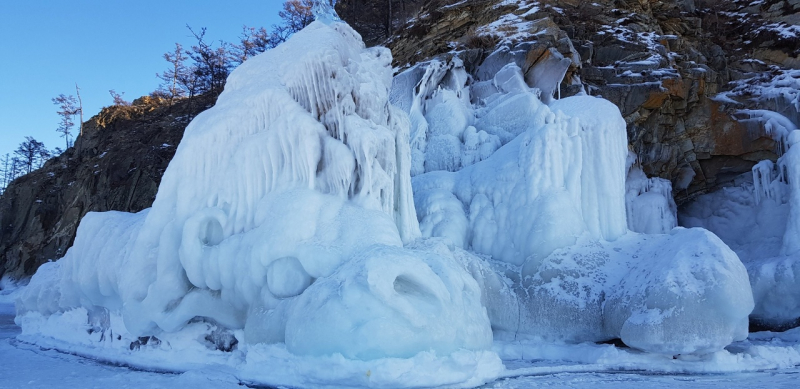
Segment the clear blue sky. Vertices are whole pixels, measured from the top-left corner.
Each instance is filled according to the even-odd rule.
[[[243,25],[268,28],[279,21],[277,14],[284,0],[137,0],[133,1],[113,0],[0,0],[0,156],[13,152],[27,134],[45,143],[48,148],[64,147],[64,141],[56,131],[59,119],[51,99],[59,94],[75,94],[75,82],[81,87],[85,121],[113,102],[109,89],[125,93],[124,98],[129,101],[155,90],[159,83],[155,75],[168,67],[161,55],[174,48],[175,41],[186,47],[192,43],[186,24],[196,29],[207,27],[207,37],[216,40],[235,41]]]

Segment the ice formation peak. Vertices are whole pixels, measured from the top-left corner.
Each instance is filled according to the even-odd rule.
[[[329,24],[333,22],[341,21],[335,10],[336,0],[315,0],[312,6],[312,12],[316,20],[324,23]]]

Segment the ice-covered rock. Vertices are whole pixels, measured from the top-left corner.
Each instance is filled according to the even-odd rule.
[[[749,285],[736,255],[710,233],[679,229],[654,237],[628,232],[626,213],[626,126],[616,106],[603,99],[580,95],[543,104],[540,89],[531,87],[517,64],[497,64],[495,73],[475,82],[458,58],[419,65],[392,80],[391,55],[385,48],[366,48],[354,30],[317,8],[319,19],[277,48],[247,61],[232,73],[215,107],[198,116],[189,127],[163,178],[153,208],[137,214],[113,213],[91,214],[84,219],[74,246],[60,262],[42,267],[19,301],[20,322],[29,332],[85,317],[104,343],[106,330],[140,348],[155,335],[164,342],[201,342],[218,353],[243,345],[246,363],[259,360],[261,350],[282,360],[337,361],[352,367],[371,361],[384,365],[436,359],[461,380],[437,379],[412,384],[474,382],[488,371],[497,376],[497,357],[491,350],[493,337],[575,342],[598,341],[618,337],[635,348],[662,353],[703,353],[718,350],[740,336],[752,306]],[[665,212],[646,200],[636,207],[640,219],[664,221],[645,212]],[[538,76],[537,85],[556,85],[546,71]],[[466,370],[478,360],[491,368],[482,372]],[[635,198],[657,190],[643,183]]]
[[[288,308],[286,327],[286,345],[291,352],[303,355],[327,355],[339,353],[349,358],[366,360],[387,357],[410,358],[422,350],[431,350],[440,355],[448,355],[460,349],[475,350],[490,349],[492,335],[486,311],[481,304],[481,290],[475,280],[452,255],[441,255],[430,250],[415,251],[389,246],[373,246],[341,267],[332,275],[316,282]]]
[[[747,337],[748,316],[754,306],[746,270],[733,252],[714,235],[701,229],[678,229],[668,234],[650,235],[630,233],[613,242],[594,241],[584,236],[574,245],[557,250],[542,260],[526,264],[518,274],[507,272],[515,280],[514,287],[519,297],[519,323],[516,337],[575,342],[597,342],[618,338],[628,345],[645,351],[668,354],[705,353],[718,350],[733,342]]]
[[[721,349],[747,332],[747,318],[752,309],[752,296],[744,268],[736,255],[715,236],[699,230],[676,230],[675,206],[668,181],[649,179],[627,161],[626,125],[617,108],[604,100],[581,95],[553,102],[549,107],[541,103],[533,90],[516,89],[516,93],[492,92],[489,107],[502,107],[508,115],[480,116],[475,126],[487,128],[489,121],[501,131],[518,128],[521,132],[487,159],[455,172],[436,171],[414,176],[415,202],[424,236],[444,237],[454,244],[506,263],[494,269],[505,276],[504,284],[516,294],[517,304],[507,304],[501,315],[490,315],[496,335],[575,342],[600,341],[621,337],[630,346],[657,353],[705,353]],[[502,86],[515,77],[513,67],[504,67],[495,79]],[[656,238],[627,232],[629,220],[635,229],[662,235]],[[495,317],[519,317],[499,324]],[[692,300],[705,298],[711,305]],[[659,317],[656,309],[666,310]],[[731,303],[719,302],[730,297]]]
[[[332,24],[330,23],[341,21],[336,12],[334,8],[335,8],[336,0],[314,0],[312,6],[312,12],[316,20],[322,22],[326,24]]]

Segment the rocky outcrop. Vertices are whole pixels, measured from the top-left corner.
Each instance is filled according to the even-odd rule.
[[[475,79],[481,79],[480,68],[491,62],[516,61],[524,71],[538,67],[553,54],[571,60],[558,92],[566,96],[583,91],[609,99],[619,107],[628,124],[630,147],[638,156],[643,170],[649,175],[669,179],[673,184],[675,200],[680,203],[726,184],[761,160],[777,158],[780,146],[759,121],[742,121],[742,109],[763,107],[765,101],[758,96],[758,88],[742,88],[737,80],[767,81],[783,69],[795,67],[800,49],[797,1],[694,1],[603,0],[590,2],[570,0],[515,1],[489,0],[456,1],[429,0],[417,18],[388,42],[394,53],[397,66],[402,67],[435,57],[460,56]],[[798,110],[790,100],[769,103],[787,108],[783,114],[790,116]],[[719,94],[736,88],[747,90],[730,96]],[[526,77],[529,85],[539,87]]]
[[[87,212],[116,210],[134,213],[152,205],[161,178],[179,143],[189,119],[213,103],[213,97],[200,97],[192,101],[183,100],[170,107],[166,102],[143,98],[138,100],[131,106],[117,106],[105,108],[83,125],[83,133],[76,141],[76,145],[46,163],[43,167],[12,182],[0,198],[0,276],[7,275],[16,278],[32,275],[42,263],[60,258],[72,244],[80,220]]]

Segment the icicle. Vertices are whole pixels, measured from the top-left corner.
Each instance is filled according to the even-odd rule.
[[[772,188],[774,165],[773,161],[767,160],[761,161],[752,168],[753,179],[756,204],[760,204],[763,199],[773,198],[774,194]]]
[[[561,100],[561,82],[559,82],[558,87],[558,99]],[[563,78],[562,81],[563,83]]]

